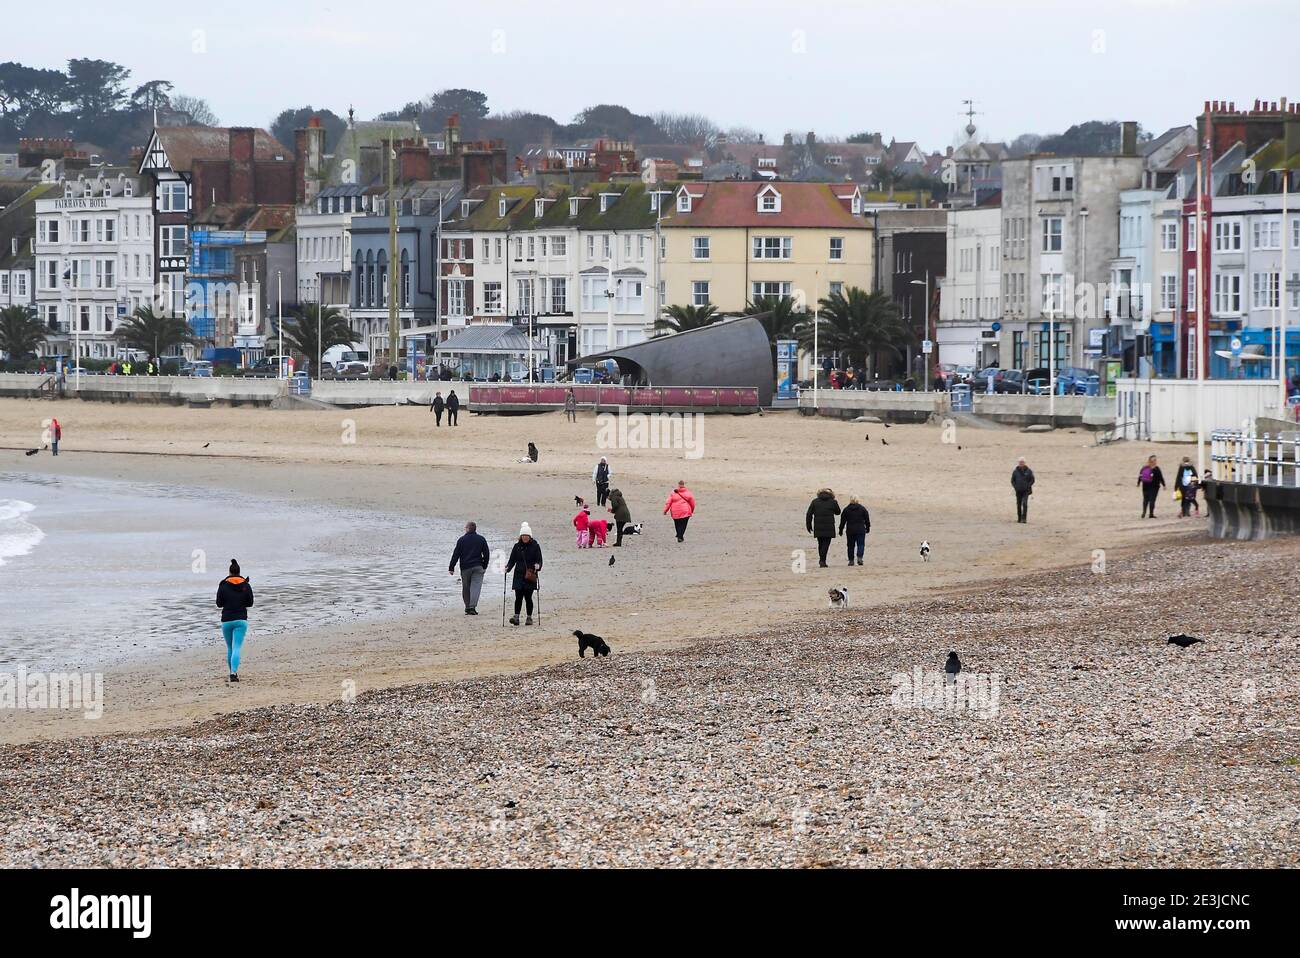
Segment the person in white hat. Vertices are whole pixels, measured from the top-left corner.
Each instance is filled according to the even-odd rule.
[[[512,625],[519,626],[521,608],[526,607],[526,618],[525,625],[533,625],[533,595],[537,588],[543,561],[540,545],[533,537],[528,522],[523,522],[520,528],[518,541],[513,545],[505,571],[509,574],[513,569],[512,588],[515,594],[513,617],[509,620]]]

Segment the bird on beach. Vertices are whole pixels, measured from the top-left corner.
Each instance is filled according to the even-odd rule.
[[[889,445],[887,441],[882,437],[882,445],[887,446]]]
[[[615,563],[615,557],[611,555],[609,559],[608,566],[613,566]]]
[[[883,423],[883,424],[886,429],[891,428],[893,427],[887,422]]]
[[[1179,634],[1168,639],[1168,644],[1174,644],[1182,648],[1186,648],[1194,644],[1202,643],[1203,640],[1183,634]]]
[[[205,443],[203,447],[201,447],[205,449],[208,448],[210,445],[210,441],[209,443]]]
[[[870,437],[868,433],[865,437],[865,441],[869,442],[870,441]]]
[[[947,682],[954,683],[957,675],[962,670],[962,665],[956,651],[950,651],[944,668]]]

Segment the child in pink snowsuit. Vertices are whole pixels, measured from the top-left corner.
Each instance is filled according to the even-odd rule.
[[[606,546],[606,538],[608,531],[608,521],[604,519],[589,519],[589,530],[595,546]]]
[[[573,519],[573,524],[576,531],[576,541],[578,548],[590,548],[590,528],[589,530],[590,517],[588,512],[585,508],[578,512]]]

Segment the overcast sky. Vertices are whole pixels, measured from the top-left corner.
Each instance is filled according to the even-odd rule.
[[[483,91],[492,110],[527,109],[567,121],[588,104],[619,103],[641,114],[662,110],[705,113],[722,126],[747,125],[776,138],[789,129],[843,136],[866,129],[938,149],[959,141],[964,98],[975,99],[984,139],[1009,139],[1022,132],[1051,133],[1088,119],[1136,119],[1153,132],[1191,121],[1205,99],[1298,98],[1295,39],[1300,10],[1297,0],[899,0],[649,0],[643,3],[525,0],[345,2],[341,0],[236,0],[200,5],[65,0],[56,4],[21,3],[8,10],[1,58],[54,68],[74,57],[108,58],[130,68],[135,85],[151,79],[171,79],[178,92],[204,96],[226,125],[266,125],[281,109],[309,104],[367,118],[441,88],[466,87]]]

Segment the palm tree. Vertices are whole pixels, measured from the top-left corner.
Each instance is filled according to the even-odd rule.
[[[759,296],[745,306],[744,314],[756,317],[763,325],[768,337],[772,355],[774,374],[776,367],[777,340],[797,337],[799,328],[807,320],[807,315],[791,296]]]
[[[38,320],[33,307],[21,305],[12,305],[0,310],[0,350],[7,354],[9,360],[21,360],[29,354],[36,353],[39,347],[47,339],[47,332],[43,324]]]
[[[708,326],[722,319],[713,303],[698,307],[693,305],[685,306],[668,306],[665,310],[666,315],[655,320],[654,329],[659,333],[679,333]]]
[[[161,353],[174,347],[196,342],[184,317],[157,314],[151,306],[140,306],[115,330],[115,336],[124,347],[146,351],[154,360],[160,360]]]
[[[286,346],[293,352],[313,363],[317,363],[325,350],[336,345],[349,345],[356,340],[356,335],[337,307],[309,303],[291,308],[291,317],[286,317],[283,330]]]
[[[860,357],[871,378],[875,376],[876,357],[883,351],[902,356],[901,346],[913,339],[912,332],[902,320],[898,306],[882,291],[869,293],[859,287],[850,287],[844,291],[819,300],[818,345],[821,349],[840,352],[849,362]],[[812,349],[815,324],[807,321],[799,332],[801,347]]]

